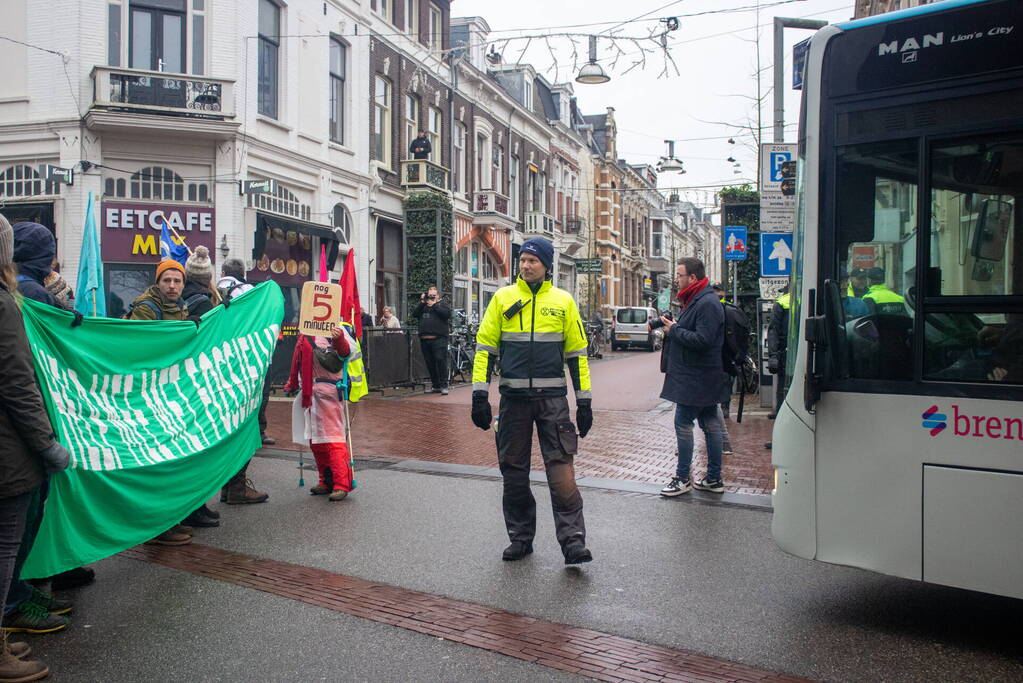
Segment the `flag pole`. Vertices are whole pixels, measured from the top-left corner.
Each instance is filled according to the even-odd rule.
[[[171,227],[165,217],[163,219],[164,224],[173,234],[179,241],[181,245],[185,246],[190,256],[193,254],[192,250],[188,246],[185,240],[177,231],[172,225]]]

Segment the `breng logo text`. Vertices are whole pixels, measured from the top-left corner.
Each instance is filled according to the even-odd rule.
[[[956,436],[1023,441],[1023,418],[967,414],[955,403],[951,408],[951,419],[952,433]],[[948,416],[940,411],[935,404],[922,413],[922,427],[927,429],[932,437],[937,436],[949,426]]]

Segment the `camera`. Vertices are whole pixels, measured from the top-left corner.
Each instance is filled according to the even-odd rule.
[[[649,326],[651,330],[659,329],[664,326],[664,322],[659,318],[654,319],[649,322]],[[669,310],[658,313],[659,315],[669,319],[669,320],[673,320],[673,313]]]
[[[421,300],[432,300],[436,298],[436,295],[431,295],[427,292],[422,292],[421,295]]]

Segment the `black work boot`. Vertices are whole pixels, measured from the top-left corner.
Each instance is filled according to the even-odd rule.
[[[592,561],[592,554],[585,546],[584,542],[580,539],[573,539],[566,543],[563,549],[566,565],[576,565]]]
[[[211,515],[205,505],[194,511],[182,521],[183,524],[194,527],[217,527],[221,524],[218,518]]]
[[[533,553],[533,548],[531,542],[523,541],[512,541],[510,545],[504,549],[502,557],[503,561],[515,561],[523,559],[527,555]]]

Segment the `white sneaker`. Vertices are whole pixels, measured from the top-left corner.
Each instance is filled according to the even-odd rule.
[[[698,481],[692,485],[697,489],[717,493],[723,493],[724,489],[723,482],[720,480],[712,481],[705,478]]]
[[[692,487],[690,481],[687,479],[681,479],[676,476],[671,479],[668,484],[661,489],[660,494],[665,497],[675,497],[686,493],[690,491]]]

